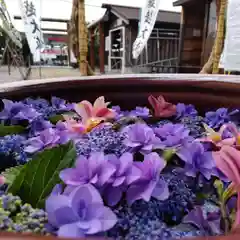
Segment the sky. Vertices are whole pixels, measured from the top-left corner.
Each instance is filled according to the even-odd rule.
[[[52,18],[69,19],[71,15],[72,5],[72,0],[41,0],[41,16],[43,17]],[[86,21],[89,22],[97,20],[104,14],[105,10],[101,8],[102,3],[106,3],[119,5],[130,6],[142,7],[146,0],[133,0],[137,3],[134,5],[132,0],[130,5],[128,0],[85,0],[86,17]],[[11,16],[20,16],[19,0],[5,0],[6,4]],[[172,4],[173,0],[160,0],[160,9],[164,10],[175,11],[181,11],[181,8],[177,7],[173,7]],[[58,23],[42,22],[41,27],[45,28],[66,29],[66,23]],[[14,24],[18,31],[23,31],[22,20],[14,20]]]

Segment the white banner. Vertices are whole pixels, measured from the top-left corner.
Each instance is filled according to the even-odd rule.
[[[20,33],[15,29],[12,23],[12,20],[7,10],[7,8],[6,4],[4,0],[0,0],[0,18],[2,22],[1,25],[1,27],[3,30],[8,36],[17,46],[21,48],[22,46],[21,39],[22,41]]]
[[[240,1],[238,0],[229,0],[228,3],[227,13],[226,28],[225,44],[224,49],[224,54],[223,59],[224,69],[227,71],[240,71],[240,18],[239,20],[240,12]]]
[[[41,48],[42,48],[44,44],[42,34],[40,27],[41,26],[40,21],[41,16],[40,15],[41,4],[40,1],[42,0],[19,0],[20,3],[21,15],[23,21],[24,27],[25,32],[32,55],[33,53],[33,58],[34,62],[40,62],[41,56]]]
[[[158,14],[159,8],[160,0],[146,0],[146,3],[144,7],[141,12],[141,17],[139,30],[138,35],[133,45],[133,49],[132,54],[134,59],[137,59],[141,53],[147,43],[148,40],[152,32]]]

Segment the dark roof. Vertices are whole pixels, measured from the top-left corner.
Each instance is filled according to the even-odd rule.
[[[140,18],[140,8],[134,7],[125,6],[108,4],[102,4],[102,7],[105,8],[116,11],[119,15],[123,16],[126,20],[139,20]],[[159,11],[156,22],[160,22],[175,23],[179,23],[180,25],[181,18],[181,14],[182,13],[169,11],[159,10]]]
[[[173,2],[173,6],[180,6],[193,1],[194,0],[178,0]],[[198,0],[198,1],[199,1],[200,0]]]

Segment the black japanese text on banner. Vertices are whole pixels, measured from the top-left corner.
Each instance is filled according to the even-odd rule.
[[[21,40],[21,36],[19,32],[15,29],[12,23],[12,20],[10,16],[8,10],[7,12],[7,7],[5,2],[4,0],[0,0],[0,17],[2,24],[1,22],[1,27],[2,29],[8,36],[17,46],[21,48],[22,46]]]
[[[41,53],[41,49],[43,46],[43,39],[41,30],[40,25],[40,1],[42,0],[19,0],[22,18],[23,19],[24,29],[28,42],[31,52],[33,55],[34,62],[40,62]]]
[[[156,19],[158,14],[159,8],[160,0],[146,0],[146,3],[143,9],[142,10],[139,30],[138,35],[133,45],[133,49],[132,54],[134,59],[137,59],[141,53],[147,43],[152,31],[155,24]]]

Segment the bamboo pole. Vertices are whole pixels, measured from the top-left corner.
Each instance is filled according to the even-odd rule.
[[[218,24],[217,31],[216,41],[216,45],[213,62],[213,69],[212,73],[214,74],[218,74],[219,72],[219,64],[220,60],[224,45],[225,33],[225,19],[227,4],[227,0],[221,0],[221,4],[220,7]]]
[[[88,74],[88,64],[87,60],[88,48],[88,35],[86,23],[85,18],[85,7],[84,0],[79,0],[78,3],[78,32],[79,50],[79,64],[80,72],[82,76],[87,76]]]

